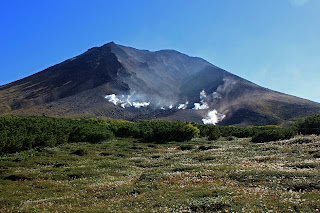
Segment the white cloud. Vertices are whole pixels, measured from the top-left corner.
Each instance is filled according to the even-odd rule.
[[[296,7],[300,7],[304,5],[310,1],[308,0],[289,0],[289,2],[292,6]]]

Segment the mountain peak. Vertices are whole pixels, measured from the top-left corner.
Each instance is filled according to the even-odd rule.
[[[110,46],[117,45],[114,41],[110,41],[112,42],[109,42],[102,46]]]
[[[109,42],[101,46],[97,47],[90,48],[89,50],[99,48],[109,48],[116,47],[119,45],[117,44],[113,41],[112,41],[110,42]]]
[[[219,68],[198,57],[192,57],[174,50],[165,50],[155,51],[141,50],[116,44],[112,41],[102,46],[91,48],[85,53],[65,61],[19,81],[0,87],[0,115],[40,115],[45,114],[49,116],[70,117],[103,117],[132,120],[139,119],[158,119],[206,122],[226,124],[251,125],[279,124],[292,121],[308,115],[320,112],[320,104],[268,90]]]

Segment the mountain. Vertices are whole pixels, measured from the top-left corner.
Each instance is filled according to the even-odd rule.
[[[145,119],[158,119],[191,121],[227,125],[250,125],[287,124],[303,117],[320,112],[320,104],[315,102],[277,92],[264,88],[213,65],[199,57],[191,57],[173,50],[162,50],[154,52],[127,47],[112,42],[99,47],[94,47],[82,54],[23,79],[11,83],[0,87],[0,115],[41,115],[61,117],[90,117],[113,118],[130,120]]]

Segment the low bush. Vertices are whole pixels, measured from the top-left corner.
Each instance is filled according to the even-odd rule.
[[[103,141],[109,139],[113,137],[113,133],[109,130],[108,126],[100,125],[92,125],[88,124],[82,125],[84,124],[79,123],[79,125],[72,128],[69,134],[69,137],[68,142],[89,142],[94,143]]]
[[[275,141],[289,139],[295,136],[296,132],[295,132],[294,128],[279,128],[275,129],[269,130],[264,130],[256,133],[252,138],[252,142],[260,143],[265,142]]]
[[[47,146],[50,147],[69,142],[77,142],[84,141],[94,143],[113,138],[113,134],[107,125],[99,123],[99,121],[94,119],[71,119],[59,118],[37,117],[0,117],[0,152],[4,153],[15,152],[32,148],[43,147]]]
[[[35,148],[48,146],[50,147],[64,143],[79,142],[86,142],[95,143],[111,139],[115,135],[118,137],[129,137],[140,138],[145,141],[152,142],[165,143],[171,141],[183,142],[184,141],[189,141],[193,138],[199,136],[200,132],[198,128],[187,122],[151,121],[144,121],[134,122],[114,120],[80,119],[52,118],[44,117],[0,117],[0,152],[4,153],[13,152]]]
[[[308,135],[314,134],[319,135],[320,135],[320,114],[316,114],[316,115],[311,116],[301,120],[297,121],[294,126],[296,127],[299,134]]]
[[[145,141],[153,142],[164,143],[171,141],[181,142],[186,141],[190,141],[193,137],[198,137],[200,132],[198,128],[189,123],[176,121],[178,122],[160,121],[141,121],[137,124],[139,125],[140,133],[140,137]]]
[[[113,132],[115,136],[120,137],[131,137],[140,138],[141,136],[141,130],[138,123],[120,120],[109,120],[105,121],[99,121],[102,123],[107,125],[109,129]]]
[[[183,144],[185,145],[181,145],[180,148],[179,146],[180,150],[184,151],[189,150],[191,150],[195,147],[193,145],[187,144]]]
[[[199,136],[206,137],[211,141],[219,139],[222,136],[231,141],[234,137],[241,138],[252,137],[252,142],[263,142],[274,141],[292,138],[297,132],[301,134],[320,134],[320,114],[303,119],[297,122],[292,127],[284,128],[277,126],[244,127],[232,126],[221,126],[198,124],[198,123],[159,121],[143,121],[133,122],[118,120],[76,119],[37,117],[0,117],[0,153],[15,152],[32,148],[49,146],[50,147],[65,143],[76,142],[86,142],[95,143],[111,139],[114,135],[118,137],[133,137],[148,142],[165,143],[171,141],[183,142]]]
[[[228,138],[232,137],[241,138],[247,138],[252,137],[258,133],[263,131],[272,130],[276,130],[280,128],[282,128],[281,127],[273,125],[268,125],[266,126],[254,126],[250,127],[230,126],[218,126],[218,128],[221,134],[221,136]]]
[[[9,175],[3,178],[5,180],[17,181],[21,181],[32,180],[32,177],[29,176],[24,174],[11,174],[13,175]]]
[[[211,141],[219,139],[221,135],[220,131],[218,126],[211,125],[207,125],[195,123],[192,123],[192,125],[198,128],[200,132],[199,133],[200,136],[203,137],[207,137],[209,141],[210,139]]]
[[[254,134],[254,129],[251,127],[245,127],[227,126],[220,126],[218,127],[221,133],[221,136],[225,137],[232,136],[239,138],[243,138],[252,137]]]
[[[70,153],[72,154],[80,156],[84,156],[88,154],[89,153],[85,150],[83,149],[80,149],[76,150]]]

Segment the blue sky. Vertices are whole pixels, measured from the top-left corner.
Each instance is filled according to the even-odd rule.
[[[1,44],[0,59],[0,85],[22,78],[79,54],[94,46],[99,46],[112,41],[120,44],[148,50],[175,49],[192,56],[199,56],[220,67],[260,85],[275,90],[320,102],[320,0],[314,0],[165,0],[56,0],[52,1],[34,0],[2,0],[0,4],[0,40]]]

